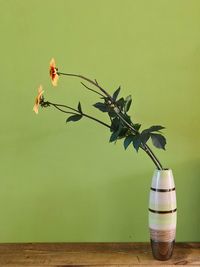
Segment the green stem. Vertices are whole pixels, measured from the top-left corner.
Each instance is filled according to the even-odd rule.
[[[58,75],[62,75],[76,77],[80,78],[92,84],[98,88],[111,100],[112,100],[112,97],[98,84],[96,80],[94,81],[82,75],[74,74],[69,73],[57,72]]]
[[[89,115],[85,113],[81,113],[80,111],[65,105],[60,104],[56,104],[51,102],[46,101],[48,102],[44,102],[45,104],[54,106],[55,108],[64,113],[71,114],[72,114],[76,115],[77,113],[94,121],[98,122],[98,123],[103,125],[110,129],[111,127],[107,124],[103,122],[98,119],[96,119],[96,118]],[[60,108],[61,107],[67,108],[74,111],[76,112],[72,112],[66,111]]]
[[[78,113],[66,111],[58,107],[61,106],[65,106],[63,105],[59,105],[52,103],[50,103],[48,102],[49,105],[51,105],[60,111],[64,113],[75,115]]]
[[[91,88],[90,88],[82,82],[80,83],[87,89],[99,95],[104,98],[105,96],[102,94]]]

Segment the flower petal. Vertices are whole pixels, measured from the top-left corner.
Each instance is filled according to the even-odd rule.
[[[55,59],[53,57],[50,62],[50,67],[54,67],[55,69],[56,64],[55,63]]]
[[[41,100],[44,92],[41,84],[38,89],[38,94],[35,100],[35,104],[34,105],[33,110],[37,115],[38,113],[38,111]]]
[[[57,86],[58,78],[57,70],[54,58],[52,58],[50,62],[49,72],[53,86]]]
[[[52,82],[53,86],[57,86],[58,80],[59,78],[58,74],[55,74],[52,80]]]
[[[38,113],[38,108],[39,108],[37,104],[35,104],[33,108],[33,110],[37,115]]]

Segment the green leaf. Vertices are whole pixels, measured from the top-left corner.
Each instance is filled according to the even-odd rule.
[[[123,138],[127,136],[128,128],[126,127],[122,127],[119,133],[118,138],[119,139]]]
[[[118,130],[121,123],[121,122],[117,116],[116,118],[112,119],[111,127],[111,131],[117,131]]]
[[[112,134],[111,134],[109,142],[113,142],[117,140],[119,136],[122,129],[122,125],[120,123],[119,126],[117,130],[115,132],[114,130]]]
[[[138,134],[140,133],[136,134],[133,138],[133,145],[137,152],[138,152],[139,149],[141,145],[147,144],[146,143],[150,137],[150,133],[144,133]]]
[[[165,129],[165,127],[158,125],[154,125],[156,126],[151,126],[150,128],[143,130],[144,133],[148,132],[149,133],[157,131],[164,129]]]
[[[141,141],[142,144],[146,144],[146,143],[150,137],[150,133],[146,133],[142,132],[140,135]]]
[[[117,105],[120,109],[121,110],[123,110],[125,102],[125,101],[123,97],[119,99],[116,103]]]
[[[141,124],[135,123],[137,124],[133,124],[134,129],[137,131],[139,131],[139,130],[141,126]]]
[[[109,142],[113,142],[117,140],[118,138],[119,132],[117,131],[115,132],[113,132],[110,137]]]
[[[121,115],[126,121],[127,122],[132,125],[131,117],[127,114],[121,114]]]
[[[82,111],[81,103],[79,101],[78,106],[78,110],[80,113],[84,113]]]
[[[70,122],[70,121],[74,122],[80,120],[82,117],[82,115],[78,114],[74,115],[73,115],[67,118],[66,122]]]
[[[125,151],[127,149],[130,144],[133,140],[134,136],[132,135],[127,136],[124,140],[124,145]]]
[[[132,142],[134,147],[137,152],[138,152],[139,149],[141,144],[141,139],[140,134],[136,134],[138,135],[135,135]]]
[[[132,98],[130,94],[127,98],[126,96],[124,107],[124,111],[125,113],[128,112],[128,111],[130,108],[132,102]]]
[[[160,134],[156,134],[152,133],[150,134],[151,136],[152,142],[154,146],[158,148],[163,149],[165,150],[166,140],[164,136]]]
[[[115,103],[115,101],[116,101],[118,96],[121,89],[119,85],[119,88],[113,93],[113,97],[112,97]]]
[[[106,104],[104,103],[98,102],[93,105],[93,106],[103,112],[108,112],[108,108]]]
[[[117,116],[118,115],[114,112],[116,111],[114,111],[110,109],[109,108],[108,114],[110,118],[116,118]]]

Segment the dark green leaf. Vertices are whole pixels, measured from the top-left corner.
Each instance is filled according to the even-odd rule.
[[[146,143],[150,137],[150,133],[146,133],[142,132],[140,135],[141,140],[142,144],[146,144]]]
[[[128,129],[129,128],[123,127],[122,127],[119,133],[118,137],[119,139],[123,138],[127,135]]]
[[[136,134],[133,138],[133,145],[137,152],[138,152],[140,146],[146,144],[146,143],[150,137],[150,134],[148,133],[143,133],[139,134],[140,133]]]
[[[80,113],[84,113],[82,111],[81,103],[79,101],[78,105],[78,109]]]
[[[82,115],[76,114],[77,115],[73,115],[67,118],[66,122],[74,121],[73,122],[80,120],[82,117]]]
[[[120,98],[116,103],[117,105],[120,109],[121,110],[123,110],[125,102],[124,98]]]
[[[121,115],[126,121],[127,122],[132,125],[131,118],[129,115],[125,114],[121,114]]]
[[[158,148],[163,149],[165,150],[166,140],[164,136],[160,134],[155,134],[151,133],[151,137],[153,145]]]
[[[117,131],[118,130],[121,123],[119,119],[117,117],[113,119],[111,125],[111,130],[113,131]]]
[[[137,152],[138,152],[139,148],[141,144],[141,139],[140,134],[138,134],[134,136],[133,141],[134,142],[132,142],[134,147]]]
[[[113,98],[114,102],[116,101],[119,93],[121,89],[120,86],[119,87],[113,94]]]
[[[119,132],[117,131],[115,132],[114,132],[111,134],[109,142],[113,142],[117,140],[118,138]]]
[[[130,144],[133,140],[133,135],[131,135],[127,136],[124,140],[124,145],[125,151],[127,149]]]
[[[124,107],[124,111],[125,113],[128,112],[128,111],[130,108],[132,101],[131,95],[130,94],[127,98],[126,96]]]
[[[119,126],[117,130],[113,131],[113,133],[111,134],[109,142],[113,142],[117,140],[122,130],[122,126],[120,123]]]
[[[137,124],[133,124],[134,129],[137,131],[139,131],[139,130],[141,126],[141,124],[135,123]]]
[[[116,112],[110,109],[109,108],[108,115],[112,118],[118,117],[117,116]]]
[[[104,112],[108,112],[108,108],[106,104],[104,103],[98,102],[93,105],[93,106],[100,110],[100,111]]]
[[[165,127],[158,125],[154,125],[156,126],[152,126],[149,128],[142,131],[144,132],[148,132],[149,133],[161,130],[165,128]]]

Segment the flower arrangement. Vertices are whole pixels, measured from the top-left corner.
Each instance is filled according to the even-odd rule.
[[[69,76],[79,78],[84,88],[98,95],[101,101],[97,102],[93,106],[102,112],[108,114],[110,121],[110,125],[94,117],[83,112],[82,107],[80,101],[76,109],[67,105],[53,103],[45,100],[44,96],[44,92],[41,84],[38,89],[38,95],[37,95],[33,109],[36,114],[38,114],[39,106],[44,107],[49,107],[51,106],[59,111],[70,115],[66,120],[66,122],[75,122],[80,120],[85,117],[94,121],[106,127],[110,130],[111,134],[109,142],[116,142],[120,139],[123,139],[124,148],[127,149],[130,144],[132,144],[137,153],[140,148],[148,155],[155,165],[158,170],[163,170],[164,168],[147,143],[150,139],[155,147],[161,149],[165,150],[166,140],[160,131],[166,127],[159,125],[154,125],[141,131],[140,132],[141,124],[132,121],[131,117],[127,114],[131,106],[132,100],[130,95],[125,98],[122,97],[118,98],[121,88],[120,90],[120,86],[112,95],[105,90],[97,81],[98,80],[93,80],[81,75],[68,73],[60,72],[57,67],[53,58],[50,62],[49,71],[51,81],[53,86],[57,86],[59,77],[64,76]],[[83,83],[86,82],[87,84]]]

